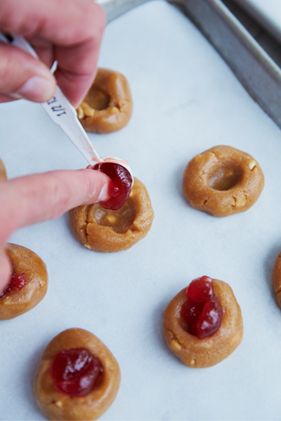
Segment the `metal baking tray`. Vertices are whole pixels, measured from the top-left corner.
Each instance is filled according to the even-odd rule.
[[[225,4],[217,1],[188,1],[179,7],[158,0],[148,2],[123,14],[112,15],[103,40],[99,66],[117,70],[126,75],[132,90],[134,109],[131,121],[122,131],[102,136],[90,133],[90,139],[102,156],[117,156],[128,160],[134,173],[147,187],[156,214],[151,230],[144,239],[127,251],[111,254],[93,253],[77,242],[69,226],[68,216],[18,230],[9,241],[28,247],[39,255],[47,265],[49,276],[48,294],[37,307],[18,318],[0,323],[1,343],[0,420],[45,420],[32,395],[32,378],[44,348],[53,337],[66,328],[80,327],[91,331],[107,345],[119,362],[121,370],[121,386],[116,400],[101,419],[114,421],[167,420],[213,421],[217,420],[264,421],[280,419],[280,311],[272,291],[270,278],[275,258],[281,250],[280,185],[281,173],[280,158],[281,154],[280,129],[269,116],[277,122],[280,75],[279,68],[254,39]],[[200,370],[187,368],[167,349],[162,333],[162,316],[167,303],[193,279],[205,274],[229,283],[242,309],[245,330],[243,342],[230,357],[215,367]],[[181,186],[184,167],[195,155],[217,144],[226,144],[249,153],[260,163],[265,175],[265,188],[256,204],[246,212],[225,218],[215,218],[191,208],[184,199]],[[86,162],[60,129],[51,122],[40,106],[22,101],[0,105],[1,156],[6,166],[9,178],[57,169],[78,169],[86,166]],[[267,90],[272,96],[272,114],[251,87],[257,87],[257,94],[262,100]]]
[[[238,78],[252,96],[280,127],[281,125],[281,71],[278,65],[264,48],[264,45],[260,45],[258,41],[258,37],[255,38],[247,28],[249,20],[241,12],[231,0],[224,1],[218,0],[176,0],[174,4],[178,4],[196,24],[215,47],[229,65]],[[281,56],[279,47],[279,55],[278,53],[279,61]],[[250,28],[254,29],[252,23]],[[268,22],[267,27],[271,27]]]
[[[268,1],[260,0],[234,0],[236,4],[248,14],[256,22],[267,32],[273,36],[280,44],[281,41],[281,3],[277,0],[266,0]]]
[[[180,8],[198,27],[223,57],[238,78],[252,96],[277,124],[281,127],[281,72],[280,68],[281,62],[281,46],[274,39],[281,40],[281,24],[276,13],[280,8],[275,0],[271,0],[265,4],[261,1],[255,2],[249,0],[169,0],[170,3]],[[107,14],[109,22],[126,12],[146,2],[148,0],[97,0],[104,8]],[[266,33],[262,31],[260,25],[265,29]],[[249,17],[254,17],[256,23]],[[248,12],[246,15],[243,10]]]

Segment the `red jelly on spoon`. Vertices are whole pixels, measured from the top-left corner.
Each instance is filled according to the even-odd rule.
[[[123,166],[116,163],[110,162],[101,162],[92,167],[94,168],[92,169],[100,171],[104,173],[109,176],[112,181],[109,186],[109,191],[110,199],[104,202],[100,202],[101,206],[106,209],[117,210],[122,207],[125,202],[129,196],[132,188],[133,180],[132,176],[128,170]]]
[[[186,325],[187,331],[191,334],[196,336],[200,339],[203,339],[212,335],[217,332],[221,324],[222,318],[222,308],[214,292],[212,279],[206,276],[199,277],[191,282],[186,291],[187,295],[187,299],[182,306],[181,311],[181,316]]]
[[[53,360],[51,367],[51,374],[56,388],[60,391],[74,397],[84,397],[91,393],[97,384],[104,370],[101,361],[96,357],[86,348],[72,348],[66,350],[60,351]]]

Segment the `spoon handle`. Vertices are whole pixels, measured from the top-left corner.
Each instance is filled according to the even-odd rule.
[[[78,149],[91,166],[92,165],[97,162],[102,162],[96,150],[90,141],[87,134],[78,119],[76,111],[62,92],[60,88],[56,85],[55,95],[47,102],[41,104],[43,108],[52,120],[59,125]],[[0,41],[13,45],[27,52],[37,59],[39,58],[36,53],[27,41],[23,37],[7,34],[7,35],[0,32]]]
[[[58,85],[56,88],[55,95],[47,102],[41,104],[43,108],[49,116],[55,123],[59,125],[78,149],[86,159],[91,166],[98,162],[102,162],[96,150],[90,141],[84,129],[78,119],[76,111],[64,95]]]

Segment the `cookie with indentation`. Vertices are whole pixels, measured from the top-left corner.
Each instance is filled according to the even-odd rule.
[[[99,68],[93,84],[77,110],[78,117],[85,130],[100,133],[108,133],[120,130],[127,125],[132,115],[133,103],[129,84],[125,76],[118,72],[107,69]]]
[[[45,416],[50,420],[72,420],[76,421],[85,420],[96,420],[106,411],[116,398],[120,383],[120,369],[117,361],[108,348],[97,337],[87,330],[78,328],[72,328],[64,331],[57,335],[47,346],[42,356],[34,376],[33,385],[33,390],[34,396],[39,407]],[[73,391],[77,388],[82,390],[88,387],[93,378],[94,373],[92,363],[93,359],[100,362],[100,371],[98,380],[90,389],[89,393],[83,396],[75,396],[66,393],[69,388]],[[65,390],[61,391],[56,382],[56,376],[62,376]],[[73,354],[68,352],[73,350],[78,352],[78,359],[73,362]],[[54,372],[54,360],[59,354],[60,359],[56,360],[56,369]],[[89,360],[85,360],[85,353],[93,357]],[[65,358],[61,358],[62,352],[66,354]],[[81,349],[84,353],[79,356]]]
[[[127,249],[131,247],[147,235],[151,227],[154,217],[154,213],[146,186],[135,177],[133,187],[129,197],[121,208],[117,210],[104,209],[99,203],[91,205],[79,206],[69,211],[70,224],[77,239],[81,243],[87,248],[95,251],[104,252],[116,252]]]
[[[186,330],[185,323],[181,316],[181,309],[186,300],[186,288],[180,291],[170,302],[165,310],[163,318],[163,334],[168,347],[186,366],[193,368],[205,368],[213,366],[219,363],[225,359],[238,347],[242,340],[243,336],[243,321],[240,307],[234,295],[232,288],[226,283],[219,280],[213,279],[214,292],[221,306],[223,312],[221,324],[218,331],[212,335],[204,339],[200,339]]]
[[[12,263],[15,277],[20,277],[24,275],[24,285],[20,284],[14,288],[8,286],[7,290],[0,294],[0,320],[5,320],[17,317],[34,308],[46,295],[48,283],[48,276],[46,266],[42,259],[39,256],[29,249],[19,245],[8,243],[6,246],[6,252]]]
[[[182,186],[184,194],[190,205],[196,209],[218,217],[222,217],[245,211],[251,207],[258,199],[264,187],[264,177],[262,169],[256,160],[250,155],[233,147],[220,145],[222,146],[216,146],[194,157],[188,164],[184,172]]]

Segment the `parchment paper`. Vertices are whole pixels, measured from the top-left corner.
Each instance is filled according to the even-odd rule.
[[[155,213],[154,222],[148,236],[127,251],[111,254],[94,253],[77,242],[70,228],[67,214],[56,220],[24,228],[13,234],[9,241],[28,247],[39,255],[47,264],[49,276],[49,288],[45,299],[33,310],[13,320],[0,322],[1,342],[0,349],[1,372],[0,390],[0,420],[45,420],[33,399],[32,388],[33,375],[44,348],[53,337],[66,328],[79,327],[90,330],[106,344],[118,360],[122,375],[120,391],[114,403],[101,419],[108,420],[280,420],[281,360],[281,311],[276,303],[270,281],[274,261],[281,249],[280,185],[281,181],[281,147],[280,130],[250,97],[212,46],[180,11],[162,1],[152,1],[126,14],[108,25],[103,42],[99,65],[119,71],[128,77],[134,101],[134,111],[130,123],[122,131],[107,135],[89,135],[101,156],[117,156],[128,160],[134,173],[148,188]],[[242,309],[244,324],[244,341],[231,356],[217,366],[207,369],[190,369],[183,365],[167,348],[162,335],[162,314],[168,302],[193,279],[206,274],[230,284]],[[193,156],[215,145],[230,145],[249,153],[260,163],[265,175],[265,188],[257,203],[247,212],[224,218],[215,218],[191,208],[184,198],[181,187],[184,168]],[[57,169],[76,169],[85,167],[87,163],[68,139],[38,105],[21,101],[0,106],[1,155],[10,178]]]

